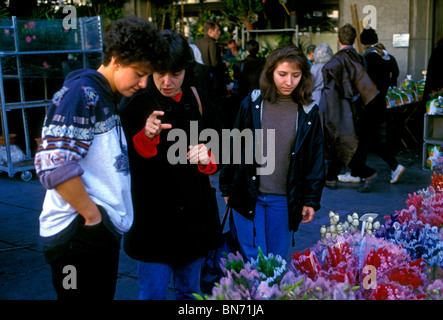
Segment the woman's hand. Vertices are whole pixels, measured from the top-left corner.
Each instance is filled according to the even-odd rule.
[[[160,134],[160,132],[164,129],[171,129],[173,125],[169,124],[163,124],[160,119],[156,118],[159,116],[165,115],[163,111],[153,111],[146,121],[145,127],[144,130],[145,135],[151,140],[156,136]]]
[[[315,213],[315,210],[311,207],[304,206],[302,211],[302,215],[303,219],[302,219],[301,223],[308,223],[312,221],[314,217]]]
[[[190,162],[192,164],[206,165],[210,162],[210,158],[208,150],[205,144],[200,144],[196,146],[189,145],[191,146],[187,147],[189,148],[189,150],[187,154],[187,158]]]

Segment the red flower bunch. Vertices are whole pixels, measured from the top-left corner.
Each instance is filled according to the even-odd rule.
[[[439,174],[438,177],[435,171],[433,174],[433,177],[431,177],[432,181],[431,185],[430,185],[435,191],[436,192],[443,192],[443,178],[442,174]]]
[[[350,283],[354,283],[356,276],[356,266],[357,262],[350,248],[349,243],[345,242],[344,244],[335,245],[331,247],[327,247],[328,252],[325,263],[321,265],[316,257],[315,253],[308,250],[303,254],[297,252],[293,255],[292,266],[301,274],[306,274],[310,279],[315,280],[319,277],[323,277],[329,280],[334,280],[338,282],[346,282],[346,280]]]
[[[323,270],[328,271],[330,280],[335,280],[339,282],[344,282],[348,279],[349,283],[354,283],[356,278],[356,272],[355,268],[357,263],[352,252],[350,248],[349,243],[345,242],[344,244],[336,243],[339,244],[332,247],[327,247],[328,251],[328,255],[326,257],[326,262],[323,267]]]
[[[427,282],[424,270],[425,266],[422,258],[414,260],[399,246],[374,237],[365,237],[365,243],[362,243],[359,234],[355,235],[333,245],[318,245],[310,251],[308,250],[303,254],[297,252],[293,255],[292,266],[300,275],[304,275],[314,281],[322,279],[328,283],[331,288],[335,287],[340,283],[347,283],[358,290],[360,297],[371,300],[376,299],[425,299],[424,288]],[[369,283],[374,287],[368,287],[364,285]],[[316,256],[316,252],[318,257],[322,257],[319,262]]]
[[[321,271],[321,266],[313,251],[312,253],[307,249],[304,254],[296,252],[292,255],[293,257],[292,264],[297,271],[301,274],[306,274],[310,278],[314,280],[318,277],[318,275]]]

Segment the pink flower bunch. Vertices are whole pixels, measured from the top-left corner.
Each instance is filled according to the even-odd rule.
[[[427,280],[424,271],[424,266],[422,259],[412,260],[406,252],[399,246],[391,242],[371,236],[366,236],[362,239],[361,234],[356,232],[347,234],[334,240],[329,240],[325,242],[320,242],[304,254],[297,253],[293,255],[292,265],[297,274],[306,276],[314,281],[322,278],[326,281],[348,285],[354,288],[358,288],[358,293],[354,293],[355,297],[369,300],[378,299],[425,299],[425,287]],[[366,270],[365,266],[371,266],[373,281],[371,277],[371,271]],[[314,256],[320,259],[310,259]]]
[[[37,24],[33,21],[30,21],[25,24],[24,25],[24,29],[34,29],[36,25]]]
[[[401,224],[406,224],[410,221],[421,221],[425,224],[427,223],[433,226],[441,227],[443,224],[443,198],[442,193],[436,193],[431,196],[427,197],[414,193],[413,195],[409,195],[409,199],[406,201],[408,208],[396,212],[398,215],[398,222]],[[385,217],[385,219],[390,219],[390,217]]]
[[[434,176],[432,179],[432,184],[425,190],[411,194],[406,202],[408,207],[400,211],[396,211],[397,219],[400,224],[407,224],[411,221],[420,221],[424,224],[429,224],[432,226],[443,227],[443,179],[441,175],[437,176],[434,171]],[[386,216],[385,219],[389,220],[392,217]]]

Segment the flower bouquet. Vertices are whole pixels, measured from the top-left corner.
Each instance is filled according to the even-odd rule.
[[[330,238],[325,241],[320,241],[309,250],[304,253],[295,253],[289,267],[282,261],[281,257],[272,255],[264,256],[261,249],[257,260],[245,263],[240,253],[230,254],[222,260],[221,266],[225,275],[217,285],[213,288],[212,295],[203,297],[199,295],[195,295],[198,299],[221,300],[302,300],[310,299],[333,300],[398,300],[443,299],[443,281],[439,270],[432,272],[425,272],[426,265],[421,258],[413,260],[402,247],[382,238],[378,238],[373,235],[362,237],[359,232],[350,232],[334,239]]]

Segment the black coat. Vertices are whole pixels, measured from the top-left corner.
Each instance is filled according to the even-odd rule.
[[[180,103],[163,96],[154,85],[151,77],[148,81],[148,89],[142,90],[129,99],[124,97],[121,115],[122,123],[128,143],[134,210],[134,224],[124,238],[124,250],[132,258],[140,261],[168,263],[189,261],[206,255],[208,251],[220,245],[221,237],[221,228],[214,188],[210,186],[209,176],[200,172],[195,164],[171,164],[171,154],[167,154],[179,145],[176,138],[168,142],[168,133],[174,129],[182,129],[186,136],[185,144],[189,147],[190,121],[198,121],[198,132],[206,128],[213,128],[220,132],[221,127],[213,104],[202,91],[198,90],[202,105],[203,117],[201,117],[195,96],[189,87],[183,88],[183,93]],[[161,131],[156,156],[149,158],[143,158],[134,150],[132,137],[144,129],[146,120],[155,109],[165,111],[165,115],[159,118],[164,123],[170,123],[173,129]],[[183,157],[186,163],[187,146]]]
[[[196,46],[197,46],[201,53],[203,63],[210,68],[212,80],[211,90],[214,92],[214,96],[218,97],[223,96],[227,94],[227,90],[225,80],[225,75],[226,67],[221,58],[221,51],[216,41],[212,38],[206,35],[194,42]]]
[[[443,79],[442,75],[443,69],[443,44],[440,43],[433,51],[429,59],[428,63],[426,80],[423,98],[424,101],[427,101],[431,99],[429,96],[433,91],[443,90]]]
[[[302,212],[303,206],[311,206],[317,211],[320,207],[320,201],[325,181],[323,138],[318,108],[315,104],[313,107],[307,107],[307,114],[304,106],[298,106],[298,124],[295,143],[291,157],[287,178],[287,195],[289,227],[291,231],[297,231],[299,224],[302,219]],[[232,208],[250,220],[254,220],[256,203],[259,190],[259,176],[257,172],[258,165],[255,159],[254,142],[251,147],[243,148],[242,160],[240,164],[229,163],[224,165],[220,174],[220,188],[223,196],[229,196],[229,203]],[[243,101],[234,127],[241,131],[246,128],[253,129],[261,129],[261,121],[260,117],[262,106],[262,99],[258,89],[250,94]],[[245,149],[253,152],[254,160],[252,164],[245,163]]]
[[[239,95],[240,101],[244,99],[249,93],[256,89],[259,89],[259,81],[262,70],[264,66],[265,61],[255,56],[249,55],[242,61],[236,63],[233,68],[234,74],[234,79],[238,81]]]

